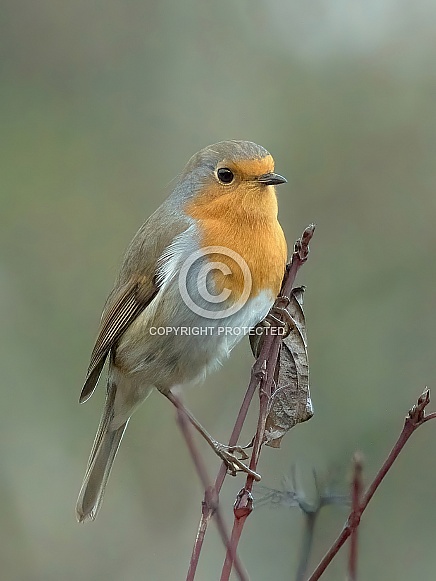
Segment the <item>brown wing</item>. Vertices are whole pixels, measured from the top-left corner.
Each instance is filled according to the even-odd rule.
[[[134,319],[142,312],[153,299],[159,290],[153,281],[147,283],[135,281],[130,281],[119,289],[115,296],[108,301],[110,304],[104,313],[101,321],[99,333],[92,352],[86,379],[79,400],[80,404],[84,402],[93,394],[106,359],[111,349]]]
[[[99,333],[92,354],[86,380],[79,399],[81,403],[87,400],[93,393],[108,354],[128,327],[149,304],[156,295],[159,289],[155,280],[157,262],[165,249],[171,244],[175,237],[191,226],[191,221],[178,211],[180,204],[176,201],[176,207],[171,197],[162,204],[139,230],[133,239],[126,253],[115,288],[109,297],[102,317]]]

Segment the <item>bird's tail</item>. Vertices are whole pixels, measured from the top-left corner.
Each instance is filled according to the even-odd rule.
[[[77,521],[82,522],[88,519],[94,520],[100,508],[106,486],[115,457],[128,422],[128,420],[116,429],[110,431],[110,423],[113,416],[113,411],[116,389],[116,385],[110,385],[106,399],[105,406],[88,462],[86,473],[84,478],[77,502],[76,509]]]

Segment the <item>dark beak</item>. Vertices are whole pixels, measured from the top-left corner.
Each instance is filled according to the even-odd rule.
[[[287,182],[286,178],[278,174],[272,172],[261,175],[257,178],[258,182],[259,182],[265,185],[278,185]]]

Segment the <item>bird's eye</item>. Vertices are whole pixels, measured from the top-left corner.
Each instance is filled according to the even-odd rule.
[[[234,177],[233,173],[230,169],[226,168],[219,168],[217,171],[217,176],[220,182],[224,184],[229,184],[233,181]]]

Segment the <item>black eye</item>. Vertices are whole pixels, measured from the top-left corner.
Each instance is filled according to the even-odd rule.
[[[230,169],[226,168],[221,168],[217,170],[217,176],[220,181],[225,184],[229,184],[233,181],[234,177],[233,173]]]

